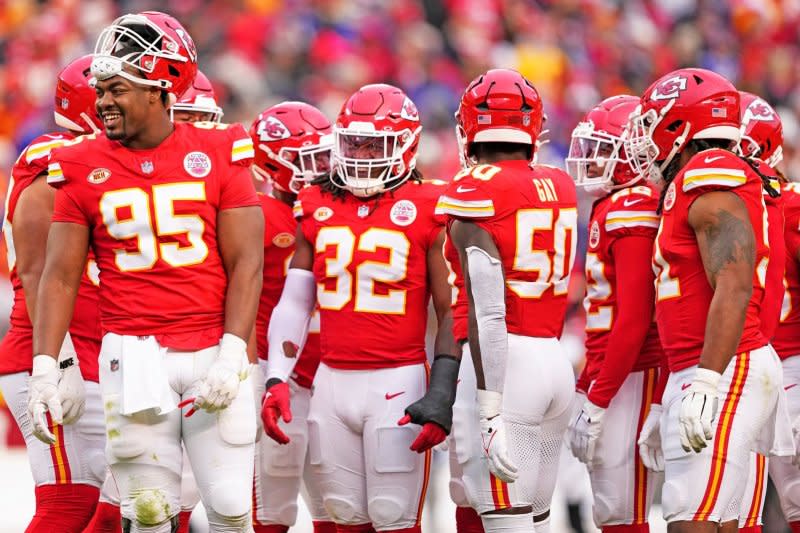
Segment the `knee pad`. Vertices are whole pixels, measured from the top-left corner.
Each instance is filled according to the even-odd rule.
[[[375,468],[378,473],[408,473],[413,472],[419,459],[420,455],[410,450],[410,446],[416,437],[417,430],[409,427],[402,427],[395,426],[377,428],[377,448],[381,452],[375,456]]]
[[[237,517],[241,515],[247,515],[251,507],[250,492],[242,495],[242,491],[234,489],[230,484],[223,483],[212,489],[207,507],[217,514],[224,517]]]
[[[178,510],[173,510],[164,492],[159,489],[143,489],[136,492],[132,499],[132,505],[134,517],[133,522],[133,526],[152,527],[159,526],[170,523],[173,518],[177,521]],[[159,528],[153,531],[160,531]],[[138,531],[134,529],[131,531]]]
[[[212,509],[207,509],[207,515],[209,526],[209,533],[247,533],[250,531],[251,519],[249,511],[237,516],[223,515]]]
[[[406,508],[405,502],[397,501],[399,500],[388,495],[383,495],[368,500],[368,514],[372,523],[377,527],[379,527],[397,524],[401,519]]]
[[[352,521],[356,514],[356,509],[352,503],[341,498],[335,497],[327,497],[329,498],[324,498],[323,503],[327,513],[331,518],[332,520],[338,524],[345,523]]]

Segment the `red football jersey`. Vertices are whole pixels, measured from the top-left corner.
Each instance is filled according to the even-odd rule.
[[[698,364],[703,345],[709,305],[713,296],[713,290],[707,279],[694,231],[687,221],[690,205],[702,194],[713,191],[729,191],[738,195],[747,206],[756,241],[756,269],[753,280],[753,291],[737,353],[751,350],[764,346],[767,342],[760,330],[759,316],[764,293],[763,280],[767,270],[769,252],[765,224],[766,212],[762,196],[763,189],[761,179],[748,164],[731,152],[719,149],[705,150],[694,156],[669,185],[664,197],[662,217],[653,258],[656,275],[656,317],[662,345],[669,362],[669,370],[673,372]]]
[[[259,194],[265,221],[264,264],[262,289],[256,323],[258,357],[266,360],[268,355],[268,345],[267,334],[270,317],[281,296],[290,261],[295,249],[295,236],[297,224],[294,218],[292,208],[283,202],[265,194]],[[319,320],[316,312],[312,318],[306,343],[294,369],[292,377],[301,387],[310,388],[319,363]]]
[[[411,181],[377,198],[361,199],[350,194],[335,198],[316,187],[307,187],[300,192],[295,208],[304,236],[316,250],[313,269],[318,285],[317,294],[320,317],[321,361],[334,368],[351,369],[385,368],[426,362],[425,337],[430,292],[428,282],[427,254],[443,227],[443,220],[433,215],[436,200],[444,188],[442,182],[427,181],[420,183]]]
[[[40,136],[33,140],[20,155],[12,169],[5,205],[3,228],[7,249],[7,257],[14,297],[10,320],[10,328],[0,345],[0,375],[31,370],[33,353],[32,329],[21,281],[16,270],[16,257],[12,231],[13,218],[21,193],[39,177],[47,173],[48,161],[51,150],[74,138],[71,133],[53,133]],[[100,331],[96,264],[90,260],[81,282],[69,331],[78,356],[84,379],[97,382],[98,378],[98,359],[100,347]]]
[[[586,314],[586,356],[590,379],[595,380],[603,364],[610,334],[614,326],[618,311],[616,288],[618,283],[625,280],[618,280],[615,265],[627,259],[614,254],[614,244],[628,236],[644,237],[654,241],[659,223],[658,208],[658,193],[648,186],[642,185],[623,189],[594,203],[589,223],[589,235],[585,266],[587,289],[583,304]],[[657,367],[663,354],[661,348],[653,312],[639,318],[650,323],[650,328],[631,371],[637,371]]]
[[[782,360],[800,354],[800,183],[789,183],[783,185],[782,192],[785,227],[784,235],[786,259],[785,266],[785,273],[783,282],[785,290],[783,296],[780,320],[776,333],[772,340],[772,344]]]
[[[454,219],[472,220],[490,234],[498,248],[506,275],[506,319],[508,331],[514,334],[537,337],[557,337],[561,335],[567,304],[567,285],[574,260],[577,237],[577,209],[575,187],[570,177],[560,169],[544,165],[530,166],[528,162],[516,160],[472,167],[457,174],[444,195],[439,199],[436,212]]]
[[[58,188],[53,221],[81,224],[90,227],[90,244],[100,268],[100,308],[103,331],[125,335],[156,335],[162,345],[177,349],[197,350],[217,343],[223,331],[225,293],[227,280],[217,244],[217,218],[220,210],[259,205],[248,167],[253,157],[252,141],[240,124],[175,124],[174,132],[153,150],[131,150],[103,135],[85,136],[52,152],[47,181]]]

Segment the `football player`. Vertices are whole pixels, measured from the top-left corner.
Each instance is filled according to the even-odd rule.
[[[169,109],[171,117],[174,122],[198,122],[203,121],[220,123],[224,113],[222,109],[218,104],[212,84],[202,72],[198,71],[192,85],[177,100]]]
[[[297,228],[292,209],[298,192],[311,181],[329,175],[332,131],[330,122],[320,110],[306,103],[287,101],[264,110],[253,123],[249,131],[256,151],[252,169],[257,178],[272,185],[270,194],[259,194],[265,220],[263,285],[256,324],[257,350],[261,369],[259,376],[262,386],[267,364],[267,331],[272,313],[279,300],[290,261],[295,249],[295,235]],[[269,438],[261,438],[256,446],[256,465],[253,518],[255,533],[286,533],[296,520],[298,495],[302,482],[304,499],[313,520],[315,533],[335,533],[335,524],[328,518],[319,493],[319,486],[308,463],[308,415],[312,383],[319,361],[319,319],[315,313],[300,359],[289,379],[292,420],[288,423],[281,423],[277,430],[285,434],[290,441],[284,446]]]
[[[574,455],[588,467],[594,498],[594,523],[605,531],[646,533],[649,529],[647,519],[652,496],[659,479],[641,463],[636,443],[639,432],[647,416],[657,380],[662,353],[654,319],[654,277],[650,260],[658,224],[658,193],[635,174],[628,161],[621,136],[630,114],[639,103],[639,98],[625,95],[607,98],[590,111],[573,131],[570,152],[565,163],[577,186],[598,197],[592,207],[588,231],[589,236],[585,264],[587,287],[584,305],[586,312],[586,359],[590,384],[581,409],[569,428],[569,444]]]
[[[295,207],[300,226],[283,294],[270,319],[267,391],[262,413],[267,434],[282,443],[290,439],[275,429],[278,416],[289,422],[289,377],[303,343],[315,302],[319,305],[321,361],[314,379],[314,393],[310,401],[308,462],[317,480],[326,511],[341,531],[370,531],[370,521],[377,531],[418,533],[428,479],[431,447],[443,441],[450,428],[459,362],[452,334],[448,272],[442,256],[443,224],[433,211],[443,186],[422,180],[414,165],[422,127],[416,105],[398,88],[383,84],[363,86],[345,102],[334,126],[333,173],[327,183],[302,189]],[[438,322],[435,356],[429,379],[425,348],[427,305],[432,295]],[[423,425],[419,435],[407,422]]]
[[[536,147],[543,123],[542,102],[535,88],[515,70],[493,69],[473,80],[462,97],[457,115],[457,131],[466,168],[458,174],[437,204],[437,212],[450,217],[448,235],[457,250],[465,283],[463,305],[468,304],[468,321],[468,344],[463,348],[475,364],[477,413],[463,416],[464,426],[454,428],[454,442],[463,459],[464,486],[471,504],[480,513],[486,532],[549,530],[549,508],[554,487],[562,439],[569,420],[574,392],[574,372],[559,343],[567,306],[567,284],[574,259],[577,234],[576,188],[568,175],[555,167],[535,164]]]
[[[780,381],[780,362],[764,337],[759,318],[769,257],[766,216],[762,193],[770,188],[747,162],[732,152],[740,138],[740,95],[729,81],[720,75],[704,69],[681,69],[661,77],[646,90],[628,125],[628,150],[635,171],[663,185],[660,201],[661,219],[653,256],[656,279],[656,316],[661,343],[669,363],[670,376],[664,393],[660,432],[665,465],[665,479],[662,501],[669,532],[736,530],[751,451],[770,452],[774,441],[779,399],[777,388],[763,385]]]
[[[58,369],[54,358],[73,308],[75,291],[89,247],[94,252],[100,271],[100,312],[104,331],[99,360],[99,376],[107,430],[107,457],[119,489],[124,531],[170,532],[177,527],[180,506],[181,442],[189,455],[212,532],[249,531],[256,410],[248,374],[247,341],[253,331],[261,284],[263,252],[263,218],[248,169],[253,156],[252,141],[241,126],[171,123],[168,107],[191,83],[196,73],[196,52],[191,38],[176,19],[156,11],[121,16],[101,32],[91,66],[96,92],[96,107],[106,133],[80,138],[51,152],[47,179],[57,190],[46,261],[39,290],[34,332],[34,357],[29,399],[34,425],[60,402]],[[186,419],[178,407],[191,403]]]
[[[14,301],[10,318],[10,328],[0,344],[0,388],[25,438],[29,460],[36,487],[36,512],[26,531],[39,532],[59,530],[82,531],[96,511],[101,516],[109,509],[96,510],[99,490],[106,476],[104,424],[98,380],[97,358],[100,348],[100,325],[97,310],[97,270],[93,261],[84,264],[81,270],[77,310],[69,324],[69,332],[59,353],[58,371],[60,379],[61,402],[39,426],[32,425],[26,408],[31,365],[33,330],[31,319],[35,313],[36,296],[43,265],[55,193],[46,183],[48,156],[52,150],[76,136],[100,131],[101,122],[94,108],[94,89],[89,86],[88,73],[92,58],[86,55],[72,62],[59,73],[55,93],[55,123],[67,130],[38,136],[22,152],[12,169],[3,222]],[[119,525],[119,513],[111,508],[112,521]],[[103,487],[104,496],[114,482],[110,480]]]
[[[798,332],[794,308],[797,304],[798,276],[798,216],[800,212],[800,199],[797,188],[791,183],[782,184],[782,195],[778,198],[764,195],[769,217],[770,258],[764,306],[761,313],[762,329],[781,359],[783,368],[783,385],[789,413],[794,420],[800,412],[800,396],[793,390],[800,374],[795,356],[799,353],[797,336]],[[785,518],[793,530],[800,530],[800,481],[800,473],[789,457],[776,457],[767,462],[764,456],[754,454],[751,461],[750,472],[740,519],[740,529],[760,530],[766,485],[765,472],[766,468],[776,487]],[[782,158],[783,129],[780,117],[767,102],[753,94],[741,91],[742,136],[739,146],[741,154],[751,160],[760,172],[771,179],[783,179],[776,169]],[[781,264],[777,256],[782,252],[786,261]],[[777,275],[771,275],[772,267],[776,267]],[[781,211],[776,214],[779,199]]]

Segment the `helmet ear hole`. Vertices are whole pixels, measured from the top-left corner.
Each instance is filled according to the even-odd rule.
[[[169,65],[168,68],[170,75],[177,77],[181,74],[180,73],[177,68],[176,69],[173,65]]]
[[[667,131],[673,132],[678,131],[679,128],[683,125],[684,121],[682,120],[676,120],[669,124],[666,128]]]

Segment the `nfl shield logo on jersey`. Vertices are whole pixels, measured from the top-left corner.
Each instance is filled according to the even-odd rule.
[[[185,157],[183,162],[184,168],[189,175],[196,178],[201,178],[206,176],[210,173],[212,164],[208,155],[203,152],[195,151],[187,154]]]
[[[109,364],[110,370],[111,372],[115,372],[119,370],[119,360],[117,359],[112,359]]]
[[[145,161],[141,163],[141,169],[143,173],[148,174],[152,173],[154,169],[154,166],[152,161]]]
[[[65,110],[69,107],[69,100],[65,97],[66,98],[62,98],[60,104],[61,108]]]
[[[357,213],[358,217],[363,218],[367,217],[369,214],[369,207],[366,205],[360,205],[358,208]]]

